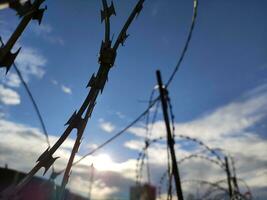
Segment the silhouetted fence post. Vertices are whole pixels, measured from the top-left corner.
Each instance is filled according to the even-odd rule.
[[[178,200],[183,200],[183,195],[182,191],[180,178],[177,161],[176,158],[174,146],[175,142],[173,137],[171,133],[169,118],[168,112],[167,107],[168,109],[167,102],[167,97],[168,99],[167,93],[168,93],[167,89],[163,87],[163,85],[160,72],[158,69],[156,72],[157,78],[160,94],[160,98],[161,100],[163,113],[166,127],[167,133],[167,141],[168,147],[170,151],[172,162],[172,172],[174,176],[176,187],[176,189]]]
[[[228,185],[229,195],[230,199],[232,199],[233,195],[233,193],[231,181],[231,174],[229,166],[229,164],[227,156],[225,156],[225,167],[227,178]]]
[[[233,179],[232,177],[234,188],[234,192],[233,190],[234,195],[239,194],[240,194],[239,185],[238,187],[238,182],[237,178],[235,164],[234,159],[235,158],[231,157],[231,161],[233,173]]]

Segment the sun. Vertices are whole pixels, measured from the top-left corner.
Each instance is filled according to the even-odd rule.
[[[95,155],[93,163],[95,168],[99,171],[106,171],[110,170],[114,167],[114,163],[111,158],[108,154],[100,154],[96,156]]]

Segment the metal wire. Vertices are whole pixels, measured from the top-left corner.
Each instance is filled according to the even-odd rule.
[[[34,97],[33,96],[31,91],[24,79],[20,71],[15,63],[13,63],[14,68],[25,89],[31,101],[38,118],[40,122],[44,135],[45,135],[46,141],[48,145],[48,147],[50,147],[50,143],[48,133],[42,116],[38,106]]]
[[[160,97],[159,96],[153,100],[148,108],[144,111],[134,120],[124,128],[112,137],[111,138],[107,140],[96,148],[91,151],[83,156],[78,160],[73,163],[72,166],[74,166],[76,165],[84,159],[89,156],[93,154],[105,146],[110,143],[124,133],[131,127],[134,125],[144,117],[155,104],[155,103],[159,101]],[[191,40],[192,34],[195,24],[197,14],[198,4],[198,0],[194,0],[194,8],[193,19],[190,28],[189,34],[187,38],[186,43],[181,55],[175,68],[166,85],[167,88],[172,81],[175,75],[179,69],[183,59],[187,51],[189,44]],[[59,174],[63,172],[65,170],[61,171],[60,170]],[[118,41],[117,39],[117,43],[116,47],[118,47]],[[119,35],[118,40],[122,35],[121,33],[120,36]]]
[[[179,159],[181,160],[177,162],[180,164],[181,164],[186,161],[193,158],[199,158],[210,162],[211,163],[212,163],[218,166],[222,169],[225,170],[225,166],[221,164],[221,163],[216,160],[209,158],[209,157],[197,154],[194,154],[187,156],[181,159]]]
[[[215,156],[218,161],[223,165],[225,165],[219,154],[212,148],[211,148],[203,142],[200,140],[196,138],[191,137],[180,134],[178,136],[178,134],[174,136],[179,137],[180,137],[180,138],[188,140],[196,143],[208,150],[213,156]]]
[[[194,0],[193,16],[192,19],[191,25],[189,31],[189,33],[187,37],[185,45],[182,51],[182,53],[174,70],[171,75],[166,84],[166,87],[168,87],[172,81],[176,74],[179,69],[182,62],[188,49],[192,36],[193,31],[194,29],[197,16],[198,6],[198,0]]]
[[[149,107],[142,113],[133,121],[124,128],[109,139],[107,140],[96,148],[91,151],[80,158],[80,159],[73,163],[73,166],[77,165],[80,162],[87,157],[93,154],[97,151],[99,150],[117,138],[125,132],[135,124],[143,118],[146,114],[153,106],[157,101],[159,99],[155,99]]]
[[[195,25],[197,15],[198,5],[198,0],[194,0],[194,4],[193,17],[188,36],[184,47],[181,55],[175,68],[168,81],[167,82],[166,87],[168,87],[172,81],[175,75],[179,69],[182,62],[186,53],[190,42],[192,37],[192,35]],[[121,135],[127,130],[138,122],[143,116],[147,114],[147,113],[150,109],[160,98],[159,95],[158,97],[154,99],[149,107],[144,111],[134,120],[122,130],[116,134],[111,138],[92,151],[85,155],[80,159],[76,162],[73,164],[75,165],[83,159],[88,156],[93,154],[96,151],[100,149],[106,145],[111,142],[119,136]]]

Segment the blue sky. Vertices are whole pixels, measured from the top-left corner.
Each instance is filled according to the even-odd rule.
[[[191,136],[199,137],[213,146],[221,145],[214,140],[225,139],[224,134],[232,134],[230,138],[236,138],[254,141],[255,137],[263,149],[267,150],[266,141],[266,130],[267,114],[263,98],[266,102],[267,67],[266,10],[267,2],[263,0],[249,1],[213,0],[215,1],[200,1],[197,20],[192,39],[187,53],[179,71],[169,88],[178,130],[182,130]],[[59,137],[64,130],[64,125],[74,110],[79,108],[88,91],[85,87],[90,77],[98,68],[98,54],[101,42],[104,37],[104,26],[100,22],[100,14],[101,2],[93,0],[57,1],[48,0],[44,3],[48,6],[40,28],[35,21],[30,23],[20,40],[18,46],[22,46],[22,51],[17,60],[18,66],[22,71],[37,101],[44,118],[49,134],[53,137]],[[143,11],[133,23],[128,32],[130,36],[126,41],[125,46],[119,48],[116,62],[110,73],[108,82],[103,93],[98,99],[93,115],[88,124],[79,155],[86,153],[90,145],[99,144],[121,129],[137,116],[146,108],[148,99],[152,89],[156,83],[155,69],[160,69],[164,80],[167,80],[176,64],[185,42],[192,17],[193,2],[186,0],[155,0],[151,1],[146,0]],[[5,77],[3,68],[1,71],[1,82],[0,105],[3,121],[25,126],[27,130],[32,127],[39,128],[40,124],[35,114],[30,101],[23,88],[16,80],[13,70]],[[136,158],[138,153],[137,148],[127,148],[127,143],[135,141],[141,141],[140,133],[141,125],[136,127],[105,148],[101,152],[109,155],[115,163],[123,163]],[[111,18],[111,31],[115,39],[128,16],[136,1],[114,0],[117,16]],[[0,10],[0,32],[5,41],[19,22],[13,11],[7,10]],[[190,130],[191,125],[197,130],[208,130],[212,133],[210,128],[202,128],[212,123],[219,129],[224,123],[228,128],[233,123],[233,129],[222,128],[222,132],[213,132],[219,136],[214,139],[212,135],[205,137],[207,133],[196,133],[192,136]],[[259,165],[259,169],[266,168],[267,161],[263,159],[263,164]],[[21,166],[12,166],[12,162],[7,159],[0,161],[9,163],[13,168]],[[257,181],[250,179],[252,184],[256,189]],[[120,195],[125,196],[127,191],[117,191]],[[26,171],[31,167],[26,165],[20,168]],[[260,188],[267,188],[258,179]],[[158,119],[158,126],[162,121],[161,115]],[[180,148],[184,153],[188,148]],[[99,186],[104,182],[99,178]],[[75,133],[70,137],[75,140]],[[238,120],[235,123],[228,119]],[[265,146],[260,142],[265,140]],[[218,115],[223,117],[211,118]],[[8,92],[9,98],[5,98]],[[205,124],[205,120],[211,122]]]

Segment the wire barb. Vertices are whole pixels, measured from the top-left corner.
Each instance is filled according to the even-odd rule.
[[[24,6],[22,10],[21,6],[18,15],[24,18],[22,18],[22,19],[13,33],[10,37],[5,45],[2,42],[2,46],[0,48],[0,68],[6,67],[7,73],[14,62],[21,48],[18,49],[15,53],[11,53],[11,51],[14,46],[21,35],[31,20],[38,20],[40,26],[43,16],[44,12],[47,8],[48,7],[42,8],[40,8],[41,4],[46,0],[34,0],[33,4],[29,1],[24,5],[28,8],[26,9]],[[23,13],[21,13],[22,11],[23,10]]]
[[[46,172],[47,170],[57,158],[53,158],[52,156],[55,152],[67,138],[74,128],[78,129],[77,130],[77,137],[70,156],[67,167],[65,171],[61,186],[60,198],[64,198],[64,193],[66,185],[67,185],[74,159],[75,156],[79,148],[81,141],[81,139],[88,121],[90,117],[96,103],[96,100],[100,92],[102,93],[103,89],[108,78],[108,74],[110,69],[114,64],[116,56],[116,52],[117,48],[110,48],[110,42],[104,41],[101,45],[99,61],[100,66],[96,75],[94,79],[94,84],[90,84],[90,90],[86,98],[78,111],[74,113],[68,121],[66,130],[52,147],[47,149],[39,158],[37,163],[35,166],[17,186],[14,192],[19,192],[32,178],[39,170],[41,167],[45,167]],[[122,33],[127,30],[132,20],[129,20],[133,14],[132,12],[121,32]],[[35,3],[39,1],[37,0],[33,3],[36,7]],[[139,0],[138,4],[143,1]],[[82,117],[85,112],[84,118]]]

